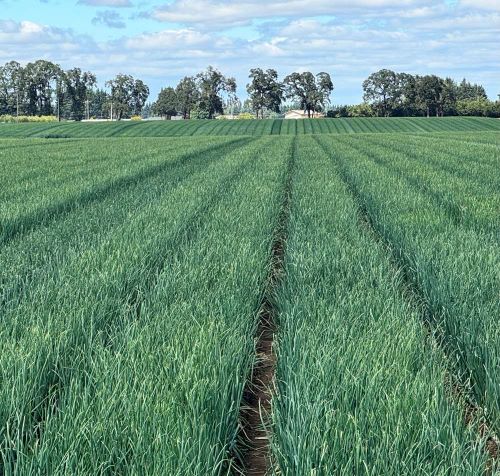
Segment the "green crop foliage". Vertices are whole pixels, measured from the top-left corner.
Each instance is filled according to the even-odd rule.
[[[0,474],[8,476],[73,475],[238,475],[238,456],[244,451],[241,412],[246,387],[258,358],[259,310],[264,302],[276,311],[274,350],[277,358],[269,419],[271,474],[293,476],[362,475],[482,475],[497,468],[486,452],[489,436],[500,433],[500,308],[500,186],[499,167],[500,121],[484,118],[359,118],[346,119],[282,120],[0,124]],[[284,243],[284,259],[272,246]]]
[[[458,408],[446,398],[444,358],[438,350],[427,344],[418,307],[404,297],[401,273],[389,260],[386,251],[363,222],[356,203],[340,176],[334,159],[311,138],[300,142],[287,249],[286,280],[279,297],[277,394],[273,402],[274,438],[273,448],[281,475],[323,475],[340,474],[373,475],[451,475],[480,474],[485,464],[481,444],[471,447],[472,433],[464,427]],[[334,156],[339,148],[330,146]]]
[[[361,144],[342,139],[333,147],[329,141],[320,140],[327,150],[331,148],[332,157],[337,161],[347,182],[365,209],[374,226],[406,269],[416,289],[428,308],[431,320],[463,381],[469,384],[477,402],[482,406],[496,431],[500,428],[500,383],[498,371],[500,363],[500,333],[497,318],[499,309],[498,294],[500,287],[498,239],[498,178],[489,174],[481,163],[476,164],[476,177],[468,175],[466,171],[469,164],[461,165],[459,150],[465,148],[461,143],[444,149],[434,148],[433,159],[429,159],[429,140],[423,137],[418,140],[413,139],[394,147],[392,138],[380,146],[369,143]],[[474,153],[479,162],[494,163],[497,157],[490,147],[475,145]],[[464,173],[451,177],[449,172],[433,164],[433,160],[450,164]],[[404,155],[402,149],[406,150],[406,164],[400,169]],[[477,177],[484,173],[484,180],[479,184]]]
[[[0,138],[42,138],[47,139],[109,137],[158,137],[236,135],[299,135],[322,134],[377,133],[403,132],[414,133],[473,131],[500,131],[500,121],[491,118],[473,117],[446,117],[444,118],[353,118],[286,120],[280,119],[216,121],[212,120],[168,121],[131,121],[99,123],[14,124],[0,124]]]
[[[227,455],[236,435],[239,402],[252,357],[252,335],[261,288],[266,275],[271,233],[281,192],[286,159],[280,152],[288,147],[284,141],[271,145],[265,140],[231,151],[220,163],[197,173],[179,193],[153,204],[144,219],[149,221],[146,231],[133,222],[104,245],[102,257],[89,263],[102,269],[102,275],[75,299],[74,292],[83,287],[81,282],[66,283],[64,291],[54,282],[60,304],[50,323],[39,321],[51,337],[58,339],[57,355],[47,356],[47,336],[38,352],[58,366],[56,388],[59,412],[50,416],[50,406],[39,418],[43,423],[43,436],[36,447],[26,444],[9,449],[19,471],[29,474],[43,468],[51,474],[98,474],[108,467],[119,473],[174,474],[219,474],[228,466]],[[26,335],[26,353],[34,352],[33,331]],[[21,409],[26,395],[17,395],[10,407]],[[47,307],[30,299],[25,312],[32,313],[31,306]],[[52,296],[46,290],[40,299],[50,305]],[[56,326],[64,332],[64,336],[56,336]],[[97,302],[90,297],[97,292],[101,296]],[[92,336],[85,334],[85,328],[92,329]],[[269,152],[265,157],[259,153],[265,148]],[[173,203],[184,203],[181,210]],[[130,258],[119,259],[122,253]],[[193,196],[191,187],[199,192]]]
[[[37,226],[75,208],[83,208],[90,202],[98,201],[107,195],[116,193],[146,178],[167,173],[171,170],[183,165],[194,152],[201,153],[200,146],[185,139],[175,143],[161,141],[153,144],[140,140],[96,140],[91,143],[87,140],[58,141],[47,149],[38,139],[21,144],[11,141],[0,158],[0,165],[6,170],[0,193],[0,242],[8,240],[17,234],[25,232],[33,226]],[[220,148],[223,142],[208,138],[202,142],[207,150]],[[16,160],[22,152],[24,158],[20,161]],[[179,154],[171,153],[180,150]]]

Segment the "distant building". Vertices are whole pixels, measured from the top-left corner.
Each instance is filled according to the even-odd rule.
[[[284,118],[287,119],[307,119],[308,115],[306,111],[300,110],[291,110],[287,112],[286,113]],[[319,112],[311,112],[311,118],[324,118],[325,116],[323,113]]]

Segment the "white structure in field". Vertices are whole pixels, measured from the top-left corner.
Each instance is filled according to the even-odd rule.
[[[307,119],[308,115],[306,111],[300,110],[291,110],[286,113],[284,118],[287,119]],[[323,113],[319,112],[311,112],[311,118],[321,118],[325,117]]]

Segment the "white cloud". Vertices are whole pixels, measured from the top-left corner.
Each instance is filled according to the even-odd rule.
[[[172,22],[186,24],[194,23],[207,25],[211,22],[218,24],[232,24],[247,23],[253,19],[276,17],[331,15],[347,10],[358,9],[372,9],[413,7],[430,4],[430,0],[310,0],[306,2],[302,0],[281,0],[270,2],[266,0],[247,0],[236,2],[229,0],[176,0],[172,3],[163,5],[152,12],[152,17],[160,21]]]
[[[442,4],[437,4],[437,5],[414,8],[402,10],[398,12],[398,17],[405,19],[416,19],[433,17],[441,13],[446,12],[446,6]]]
[[[430,19],[418,25],[418,28],[423,30],[434,31],[439,28],[442,32],[453,31],[466,31],[473,30],[479,34],[484,31],[496,30],[500,37],[500,14],[494,13],[467,13],[461,14],[461,13],[451,17],[447,16]],[[499,42],[499,51],[500,49],[500,40]]]
[[[73,44],[77,46],[81,44],[81,39],[71,31],[53,27],[30,21],[25,21],[17,22],[9,20],[7,21],[0,21],[0,56],[6,56],[15,57],[20,54],[23,56],[33,56],[36,51],[49,45],[64,45]],[[31,45],[32,49],[26,49],[26,45]],[[16,45],[23,46],[17,50]]]
[[[212,37],[206,33],[202,33],[193,29],[182,29],[178,30],[164,30],[159,32],[148,34],[144,34],[131,38],[125,40],[125,47],[135,50],[155,50],[159,49],[172,52],[176,50],[185,48],[209,46],[212,41]]]
[[[119,29],[127,27],[123,19],[120,14],[116,11],[112,10],[101,11],[97,12],[96,16],[92,20],[93,25],[97,25],[101,24],[110,28],[115,28]]]
[[[249,68],[257,66],[276,68],[282,76],[293,71],[310,70],[314,72],[325,70],[332,73],[336,85],[335,102],[359,101],[361,94],[361,82],[372,72],[383,67],[420,74],[434,73],[459,79],[465,76],[472,81],[484,83],[493,98],[500,92],[499,76],[500,51],[498,47],[499,13],[481,8],[493,2],[480,1],[480,8],[464,8],[465,0],[457,7],[424,0],[338,0],[284,1],[244,0],[240,3],[217,0],[176,0],[158,10],[166,20],[186,24],[180,27],[152,23],[158,30],[98,42],[86,35],[79,35],[73,31],[30,21],[0,21],[0,63],[14,59],[25,62],[40,58],[51,59],[66,68],[77,66],[95,71],[101,83],[120,72],[140,77],[150,84],[154,94],[159,87],[175,83],[182,76],[195,74],[210,64],[237,78],[240,95],[244,97]],[[121,22],[116,10],[100,10],[96,21],[105,26],[107,20]],[[247,28],[231,29],[234,24],[252,23],[257,19],[262,20]],[[114,15],[105,17],[107,11]]]
[[[500,11],[500,4],[499,0],[460,0],[459,5],[460,6],[468,8],[473,8],[477,9],[477,8]]]
[[[44,31],[44,27],[42,25],[29,21],[24,21],[20,23],[19,30],[19,34],[23,35],[38,34]]]

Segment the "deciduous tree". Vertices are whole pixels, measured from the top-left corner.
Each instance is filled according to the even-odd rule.
[[[381,115],[386,117],[391,115],[392,111],[396,109],[399,103],[401,95],[400,82],[397,74],[393,71],[387,69],[383,69],[372,74],[363,82],[364,100],[372,105]]]
[[[318,74],[316,77],[310,72],[299,73],[295,72],[284,78],[285,92],[287,97],[299,103],[301,108],[311,117],[311,113],[321,111],[329,102],[330,95],[334,88],[333,83],[329,74],[323,72]]]
[[[277,71],[273,69],[269,69],[265,71],[260,68],[255,68],[250,70],[250,76],[251,81],[247,86],[247,90],[252,105],[252,109],[255,113],[257,118],[264,118],[264,111],[267,110],[278,113],[282,102],[284,98],[284,85],[278,81],[278,75]]]
[[[89,98],[89,91],[96,85],[96,79],[95,75],[89,72],[82,72],[80,68],[74,68],[64,73],[63,78],[65,89],[64,93],[69,103],[68,114],[70,118],[79,121],[83,119],[85,115],[86,102]]]
[[[60,66],[49,61],[43,60],[39,60],[32,63],[28,63],[23,70],[24,84],[26,95],[26,103],[24,109],[28,115],[50,115],[54,113],[54,109],[53,99],[55,99],[55,106],[57,107],[58,98],[55,93],[59,91],[59,86],[62,80],[62,71]]]
[[[131,105],[132,110],[134,115],[140,115],[143,107],[147,100],[150,92],[148,87],[142,80],[138,79],[134,81],[132,90]]]
[[[24,80],[23,69],[19,63],[15,61],[11,61],[0,67],[0,114],[5,114],[16,115],[19,107],[20,113],[24,113],[22,108],[24,93]]]
[[[106,86],[111,89],[111,96],[113,116],[119,120],[134,114],[140,114],[143,107],[149,95],[149,89],[145,83],[139,79],[135,80],[132,76],[128,75],[118,74],[115,79],[106,82]]]
[[[154,114],[169,119],[173,116],[177,116],[177,111],[178,99],[175,91],[171,86],[166,88],[162,88],[159,94],[157,101],[154,103],[153,108]]]
[[[214,118],[215,114],[219,114],[223,113],[224,100],[223,96],[226,95],[233,99],[236,95],[236,82],[234,78],[225,76],[218,70],[209,65],[206,71],[200,73],[196,76],[196,80],[199,92],[199,99],[197,108],[201,114],[205,114],[210,119]]]
[[[176,88],[175,92],[177,99],[177,107],[178,111],[182,114],[184,120],[190,118],[192,109],[194,108],[199,101],[200,94],[197,88],[196,80],[192,77],[184,77],[179,83]]]
[[[433,113],[437,116],[442,115],[444,100],[444,81],[440,78],[434,75],[427,75],[418,78],[417,85],[417,101],[428,117]]]

